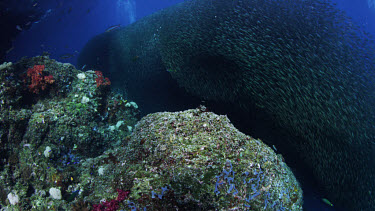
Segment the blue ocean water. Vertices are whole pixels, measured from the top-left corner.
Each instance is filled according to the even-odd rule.
[[[141,0],[112,0],[108,1],[98,0],[66,1],[61,0],[57,1],[40,1],[38,6],[43,14],[40,20],[36,21],[32,24],[30,29],[21,31],[14,40],[12,44],[13,49],[6,55],[8,60],[15,61],[24,56],[32,56],[39,55],[44,52],[49,52],[52,58],[59,59],[62,55],[69,54],[77,54],[88,40],[93,36],[103,32],[110,26],[117,25],[125,26],[139,19],[163,8],[182,2],[184,0],[165,0],[161,1]],[[332,0],[338,7],[344,11],[357,22],[361,26],[370,33],[375,34],[375,8],[372,0],[350,1],[352,0]],[[75,65],[77,59],[72,57],[64,60]]]
[[[93,0],[71,1],[58,0],[54,1],[33,1],[33,5],[38,4],[34,7],[40,12],[39,19],[27,24],[27,29],[21,24],[14,24],[17,29],[17,35],[13,36],[12,46],[7,50],[6,61],[16,61],[25,56],[30,57],[43,54],[45,51],[52,58],[62,62],[77,63],[77,57],[79,53],[88,40],[94,36],[104,32],[111,27],[126,26],[133,23],[138,20],[159,10],[183,1],[181,0]],[[362,0],[358,1],[342,0],[333,0],[337,7],[347,13],[362,28],[375,36],[375,0]],[[332,207],[323,202],[324,194],[306,172],[297,165],[293,167],[293,163],[291,163],[292,168],[301,184],[304,191],[304,210],[344,210],[344,208],[334,206]],[[291,161],[286,159],[287,163]]]
[[[29,30],[22,30],[15,39],[12,44],[13,49],[7,54],[7,59],[13,61],[17,60],[24,56],[31,56],[40,55],[44,52],[51,53],[51,58],[55,58],[61,60],[61,56],[66,55],[73,55],[63,60],[63,62],[76,63],[76,56],[90,38],[105,31],[110,27],[116,25],[125,26],[143,17],[161,9],[175,4],[181,2],[181,0],[154,1],[146,0],[112,0],[108,1],[100,0],[93,0],[71,1],[55,0],[57,1],[41,1],[37,6],[43,14],[40,20],[34,21]]]

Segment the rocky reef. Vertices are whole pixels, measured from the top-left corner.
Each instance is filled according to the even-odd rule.
[[[174,201],[175,206],[187,210],[244,210],[248,209],[255,210],[302,210],[302,191],[292,173],[283,161],[282,156],[277,154],[260,140],[255,139],[240,132],[232,125],[227,117],[208,112],[203,105],[201,108],[177,112],[164,112],[147,115],[138,122],[132,135],[124,158],[129,158],[129,163],[137,163],[141,170],[134,172],[134,185],[130,192],[137,193],[139,197],[152,191],[152,198],[163,199],[164,194]]]
[[[6,210],[134,210],[138,209],[157,210],[243,210],[247,209],[264,210],[302,210],[302,191],[299,184],[281,156],[277,154],[260,140],[255,139],[240,132],[232,125],[227,117],[209,112],[204,106],[194,109],[178,112],[166,112],[147,115],[138,122],[138,105],[134,102],[129,102],[120,95],[111,91],[111,82],[100,70],[79,71],[70,64],[59,63],[44,56],[27,59],[23,59],[15,64],[5,63],[0,66],[0,148],[1,152],[0,185],[0,208]]]
[[[1,160],[0,205],[5,206],[13,203],[14,207],[20,209],[35,209],[40,210],[63,206],[61,201],[55,204],[49,196],[49,188],[58,188],[61,198],[66,200],[75,191],[80,190],[77,186],[82,161],[91,157],[96,157],[112,147],[120,145],[130,133],[138,118],[138,106],[133,102],[127,102],[121,95],[111,92],[109,79],[104,77],[100,71],[82,71],[75,69],[73,65],[60,63],[43,56],[28,59],[24,59],[14,64],[10,63],[5,63],[0,66],[0,142]],[[16,195],[20,202],[9,202],[10,198],[16,199]]]

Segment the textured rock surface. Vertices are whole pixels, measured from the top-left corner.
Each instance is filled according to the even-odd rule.
[[[128,106],[127,102],[119,95],[111,92],[110,87],[98,77],[98,73],[94,71],[83,72],[74,68],[71,64],[57,62],[44,56],[34,57],[35,58],[23,59],[16,63],[3,66],[0,71],[0,192],[0,208],[12,210],[72,210],[72,203],[77,195],[80,190],[78,175],[81,174],[81,162],[87,158],[99,156],[108,149],[119,145],[131,132],[127,126],[132,127],[136,123],[138,111],[134,106]],[[20,198],[19,203],[10,207],[10,201],[6,198],[7,194],[15,194]],[[36,66],[44,69],[36,75],[33,82],[28,73]],[[57,189],[61,192],[62,197],[50,198],[48,192],[52,187],[55,194]],[[43,84],[41,77],[53,77],[53,83]],[[33,87],[43,87],[36,93]],[[83,206],[75,210],[84,210]]]
[[[254,139],[240,132],[232,125],[227,117],[209,112],[204,112],[201,108],[177,112],[163,112],[151,114],[143,118],[137,123],[124,155],[118,154],[119,160],[127,160],[138,168],[133,172],[134,184],[131,189],[131,196],[136,199],[146,198],[150,196],[167,201],[180,209],[193,210],[207,210],[212,209],[221,210],[250,208],[256,210],[302,210],[302,191],[294,176],[283,160],[282,156],[277,154],[269,147],[259,140]],[[152,205],[142,203],[148,200],[138,200],[139,207],[148,207]],[[163,188],[168,190],[163,194]]]

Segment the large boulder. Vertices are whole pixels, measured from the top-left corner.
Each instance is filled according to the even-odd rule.
[[[154,87],[150,84],[168,84],[158,91],[165,95],[171,91],[169,84],[176,82],[188,92],[203,99],[229,103],[242,108],[244,112],[255,107],[272,117],[275,123],[298,139],[289,143],[294,148],[313,171],[315,177],[325,189],[331,200],[350,209],[374,209],[375,177],[375,165],[373,161],[375,132],[373,124],[375,120],[374,104],[375,68],[374,41],[348,18],[345,14],[326,1],[304,1],[300,0],[284,1],[258,0],[228,1],[191,0],[161,11],[108,35],[108,71],[119,79],[118,83],[130,88],[128,95],[142,98],[139,94],[151,92]],[[79,63],[88,64],[96,59],[96,53],[84,50],[97,43],[91,41],[82,52]],[[137,89],[147,83],[146,88]]]
[[[208,112],[203,107],[179,112],[162,112],[150,114],[141,119],[136,125],[128,143],[124,148],[117,148],[113,150],[107,162],[101,157],[85,161],[82,166],[87,166],[82,173],[82,185],[84,189],[95,193],[85,199],[98,203],[104,199],[108,200],[115,198],[115,189],[128,190],[129,196],[128,204],[141,210],[145,208],[153,210],[302,210],[302,189],[280,154],[276,154],[273,150],[260,140],[255,139],[240,132],[232,125],[226,116]],[[103,174],[92,171],[93,166],[105,169]],[[109,207],[106,203],[97,206]],[[90,175],[88,179],[85,175]]]

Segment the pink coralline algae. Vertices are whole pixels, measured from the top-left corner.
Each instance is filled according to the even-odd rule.
[[[108,201],[103,202],[100,204],[93,205],[93,211],[116,211],[119,207],[120,202],[124,201],[129,196],[130,192],[128,189],[128,191],[120,190],[122,189],[117,189],[118,194],[117,198],[107,202]]]

